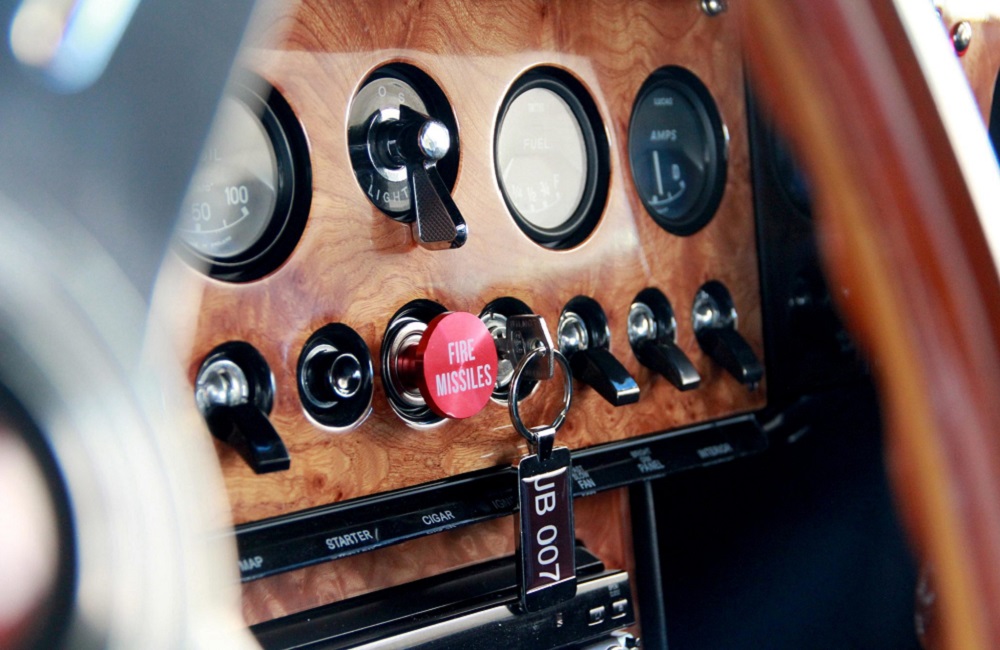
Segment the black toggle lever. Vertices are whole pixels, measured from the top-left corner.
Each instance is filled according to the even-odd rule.
[[[283,442],[264,413],[257,407],[248,402],[234,405],[221,405],[210,407],[205,416],[210,431],[217,437],[236,449],[257,474],[289,469],[290,459]]]
[[[703,351],[728,372],[751,390],[755,390],[763,376],[763,366],[747,342],[737,331],[737,314],[730,294],[722,284],[716,281],[710,281],[701,288],[695,297],[692,314],[693,324],[697,340]]]
[[[399,119],[382,122],[376,132],[377,155],[384,160],[387,167],[405,167],[409,193],[412,198],[412,217],[415,238],[422,247],[435,250],[462,247],[468,238],[467,225],[437,169],[437,162],[447,154],[451,146],[451,135],[444,123],[429,117],[405,105],[399,105]]]
[[[667,298],[658,289],[648,288],[638,294],[631,305],[628,320],[628,334],[630,343],[635,354],[640,363],[662,375],[679,390],[684,391],[696,388],[700,385],[700,376],[696,368],[676,343],[676,321],[673,310]]]
[[[241,342],[229,342],[213,350],[204,361],[196,379],[195,393],[196,401],[212,434],[238,451],[257,474],[289,469],[290,459],[285,445],[268,418],[273,404],[273,380],[265,360],[251,345]]]
[[[603,398],[616,407],[637,402],[640,394],[639,386],[626,369],[609,351],[610,335],[606,317],[600,305],[590,297],[578,296],[568,303],[561,314],[557,330],[560,350],[569,360],[574,378],[594,388]]]
[[[616,407],[637,402],[639,397],[639,388],[634,379],[616,358],[608,350],[601,348],[588,348],[574,353],[569,359],[574,378],[593,387],[603,398]]]

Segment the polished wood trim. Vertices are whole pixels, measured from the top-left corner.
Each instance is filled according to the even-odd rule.
[[[280,47],[250,49],[241,62],[277,86],[301,120],[310,143],[314,184],[312,209],[302,240],[285,265],[261,280],[237,286],[209,280],[175,260],[172,271],[188,302],[202,305],[196,317],[177,323],[194,341],[186,362],[192,379],[203,357],[216,345],[235,338],[253,343],[270,363],[278,388],[272,420],[292,454],[289,471],[256,476],[229,447],[217,445],[237,524],[512,462],[526,450],[502,405],[491,404],[478,416],[425,431],[408,428],[395,416],[377,382],[373,415],[355,431],[331,432],[306,418],[295,387],[296,360],[308,336],[328,322],[342,322],[358,330],[377,358],[382,333],[391,315],[409,299],[432,298],[455,310],[478,312],[489,300],[508,295],[522,299],[555,326],[562,306],[577,293],[595,297],[609,314],[613,351],[639,381],[643,396],[638,404],[613,409],[590,389],[579,384],[570,418],[559,436],[560,442],[578,448],[759,409],[765,405],[765,386],[752,393],[723,372],[697,348],[689,319],[695,291],[708,279],[720,279],[730,288],[740,315],[739,330],[763,358],[756,243],[749,172],[744,83],[737,26],[729,14],[709,19],[694,1],[589,2],[563,1],[422,2],[306,0],[263,7],[272,27],[260,31],[262,40],[284,32]],[[591,237],[572,251],[551,251],[534,244],[513,224],[500,195],[492,163],[493,129],[504,94],[524,70],[542,64],[561,67],[572,72],[591,93],[603,118],[611,146],[611,183],[604,217]],[[415,247],[408,229],[374,210],[355,182],[348,160],[345,125],[350,99],[371,71],[390,61],[407,61],[429,74],[447,94],[458,118],[463,158],[453,197],[471,225],[468,245],[454,251],[428,252]],[[661,230],[644,211],[632,187],[626,148],[628,119],[639,87],[651,72],[664,65],[681,65],[695,72],[714,94],[730,137],[728,179],[723,201],[713,221],[699,233],[683,239]],[[662,289],[678,313],[679,343],[704,377],[700,389],[682,393],[637,364],[627,341],[625,322],[631,298],[648,285]],[[554,386],[543,389],[525,404],[528,423],[549,421],[562,397]]]
[[[995,213],[997,205],[976,205],[985,191],[995,196],[1000,180],[966,89],[945,97],[924,75],[934,66],[946,65],[945,76],[959,74],[950,45],[935,28],[911,44],[903,25],[921,24],[911,12],[931,11],[921,3],[845,0],[758,0],[744,14],[750,58],[757,85],[791,138],[817,185],[819,224],[827,260],[849,320],[873,354],[875,369],[887,410],[889,465],[903,513],[919,550],[932,566],[940,602],[940,640],[945,648],[1000,648],[1000,519],[996,507],[1000,484],[1000,413],[995,406],[1000,389],[1000,283],[978,206]],[[953,139],[956,122],[965,127],[968,140]],[[977,157],[978,169],[961,164]]]
[[[422,538],[367,553],[243,584],[243,614],[247,624],[251,625],[336,602],[388,587],[400,585],[513,553],[515,540],[514,521],[508,517]],[[627,490],[621,489],[574,500],[576,535],[610,569],[625,569],[631,572],[634,566],[629,507]]]

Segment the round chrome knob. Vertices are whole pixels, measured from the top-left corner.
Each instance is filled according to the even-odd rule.
[[[428,159],[434,161],[439,161],[447,154],[450,148],[451,140],[450,134],[446,126],[440,121],[433,119],[428,119],[420,128],[418,132],[417,141],[421,153]]]
[[[370,414],[373,391],[373,368],[370,353],[366,344],[354,330],[342,323],[333,323],[320,328],[307,342],[300,356],[298,367],[298,379],[300,399],[307,412],[321,424],[336,429],[344,429],[358,426]]]

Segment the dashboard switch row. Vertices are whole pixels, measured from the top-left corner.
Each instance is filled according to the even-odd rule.
[[[524,356],[527,348],[544,340],[552,348],[544,323],[523,301],[507,297],[490,302],[479,316],[465,312],[452,312],[430,299],[410,301],[391,318],[381,345],[382,384],[393,410],[410,426],[429,427],[447,418],[460,419],[477,415],[491,399],[506,402],[516,360]],[[274,400],[274,379],[264,357],[247,342],[231,341],[218,346],[206,357],[195,379],[195,399],[213,435],[235,449],[256,473],[279,471],[291,466],[287,447],[269,419]],[[373,362],[367,344],[352,328],[335,322],[318,329],[305,343],[297,364],[298,394],[306,414],[321,426],[340,431],[356,427],[370,415],[374,386]],[[566,356],[575,379],[590,386],[609,403],[616,407],[638,402],[640,385],[610,350],[610,331],[606,314],[593,298],[578,295],[564,306],[557,327],[558,349]],[[663,376],[680,391],[699,387],[702,378],[691,361],[677,345],[677,322],[669,300],[656,288],[646,288],[635,297],[628,312],[628,339],[638,362]],[[710,281],[696,293],[691,319],[699,346],[714,361],[753,391],[763,377],[763,367],[749,345],[737,331],[737,313],[728,290],[719,281]],[[528,397],[539,379],[529,372],[517,399]]]

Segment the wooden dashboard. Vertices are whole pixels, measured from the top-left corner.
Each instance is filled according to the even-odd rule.
[[[492,402],[477,416],[424,429],[407,426],[389,406],[378,371],[382,336],[392,315],[409,300],[427,299],[476,315],[488,302],[504,296],[522,300],[545,319],[553,333],[563,306],[576,295],[594,297],[608,315],[612,352],[640,384],[639,402],[613,408],[589,387],[575,381],[574,403],[557,441],[576,450],[756,411],[766,407],[766,383],[751,392],[701,351],[692,328],[691,313],[696,291],[711,279],[727,285],[739,314],[738,332],[766,363],[751,175],[745,81],[737,10],[710,17],[694,0],[589,2],[524,0],[468,3],[457,0],[416,1],[265,2],[237,67],[263,77],[288,102],[307,138],[313,195],[303,234],[285,263],[262,278],[242,283],[215,280],[177,258],[170,261],[168,287],[186,297],[170,317],[185,344],[187,369],[192,383],[206,355],[222,343],[245,340],[261,352],[275,378],[275,400],[270,418],[292,457],[289,470],[257,475],[231,447],[215,441],[236,525],[244,524],[510,464],[528,450],[512,426],[505,403]],[[532,241],[516,225],[503,198],[494,167],[495,132],[505,97],[520,75],[541,65],[564,70],[579,82],[595,103],[610,149],[607,201],[591,234],[568,250],[550,250]],[[456,118],[462,150],[452,196],[469,224],[469,242],[456,250],[428,251],[417,246],[409,229],[375,208],[355,181],[349,153],[347,123],[352,100],[375,69],[397,62],[415,66],[441,88]],[[687,237],[666,232],[647,214],[633,183],[628,152],[629,121],[640,89],[653,72],[666,65],[683,67],[703,81],[719,110],[727,135],[727,178],[719,207],[706,227]],[[244,585],[244,616],[251,624],[512,552],[511,521],[501,519],[250,582]],[[307,415],[298,396],[298,355],[312,334],[329,323],[343,323],[357,331],[376,360],[371,416],[349,431],[332,431]],[[625,332],[629,305],[638,292],[652,286],[667,295],[677,315],[677,342],[702,377],[698,389],[681,392],[636,360]],[[576,501],[577,535],[614,567],[634,569],[628,498],[620,490]],[[983,40],[994,40],[995,21],[974,22],[975,45],[963,61],[984,113],[988,115],[997,63]],[[560,392],[545,383],[523,406],[528,421],[548,421],[558,408]],[[945,6],[942,18],[949,25],[963,19]]]
[[[261,352],[273,372],[276,388],[272,421],[288,448],[292,463],[289,470],[258,476],[227,445],[217,444],[236,523],[243,523],[510,463],[527,450],[502,404],[492,402],[478,416],[425,430],[407,427],[389,407],[376,374],[381,338],[391,315],[408,301],[423,298],[476,314],[491,300],[508,295],[523,300],[553,328],[565,303],[576,295],[591,296],[603,306],[609,320],[612,352],[639,382],[639,403],[614,408],[577,381],[573,407],[557,441],[576,449],[760,409],[765,403],[765,388],[749,391],[699,350],[691,325],[692,301],[701,284],[714,279],[727,285],[739,314],[738,330],[759,357],[763,357],[757,255],[749,172],[744,85],[737,26],[731,14],[709,17],[693,2],[426,2],[305,2],[266,5],[260,42],[280,41],[278,48],[249,47],[238,65],[265,78],[290,104],[308,139],[312,171],[312,204],[302,237],[286,262],[267,277],[243,284],[218,281],[177,263],[186,291],[199,295],[188,365],[192,381],[208,351],[229,340],[247,341]],[[610,146],[608,199],[595,229],[585,241],[568,250],[549,250],[532,241],[516,226],[502,198],[493,165],[494,132],[503,98],[519,75],[540,64],[565,69],[583,85],[596,103]],[[457,118],[462,156],[453,195],[469,224],[469,243],[456,250],[428,251],[416,246],[408,229],[375,209],[356,183],[349,160],[346,123],[351,99],[374,69],[391,62],[406,62],[425,72],[443,90]],[[709,88],[728,132],[728,174],[722,201],[712,221],[695,235],[679,236],[664,231],[647,215],[634,190],[626,147],[630,114],[640,88],[649,75],[666,64],[687,67]],[[306,416],[297,393],[296,364],[304,343],[318,328],[337,321],[357,330],[377,362],[372,416],[351,431],[334,433]],[[657,287],[669,298],[678,317],[678,343],[703,377],[700,388],[682,393],[636,361],[626,336],[626,319],[633,296],[646,287]],[[545,385],[523,406],[529,423],[551,418],[562,396]]]

